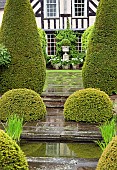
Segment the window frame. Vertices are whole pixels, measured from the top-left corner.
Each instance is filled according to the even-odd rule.
[[[74,1],[76,0],[72,0],[72,17],[75,18],[82,18],[87,17],[87,6],[88,8],[87,4],[87,0],[84,0],[84,16],[75,16],[75,5],[74,7],[75,2]]]
[[[56,16],[48,16],[47,13],[47,0],[44,0],[44,18],[58,18],[59,16],[59,4],[58,0],[56,0]]]
[[[56,55],[56,40],[54,34],[50,33],[48,33],[46,34],[47,38],[47,55],[49,56]],[[52,49],[53,47],[53,51]]]

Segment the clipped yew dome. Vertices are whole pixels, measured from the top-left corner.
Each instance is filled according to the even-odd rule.
[[[12,89],[14,90],[10,90],[3,94],[1,98],[0,99],[0,120],[5,120],[7,119],[9,115],[16,114],[24,118],[25,121],[31,121],[45,118],[46,112],[46,108],[44,103],[39,94],[32,90],[28,89]]]
[[[0,169],[3,170],[29,170],[27,161],[25,156],[23,152],[20,148],[15,141],[14,141],[2,130],[0,130]]]
[[[103,152],[99,160],[96,170],[117,170],[117,136],[112,139],[112,140],[107,146]]]
[[[106,93],[97,89],[92,88],[89,88],[81,90],[75,92],[71,95],[69,96],[64,105],[64,116],[66,120],[71,120],[79,122],[79,121],[88,122],[100,122],[105,121],[109,119],[113,116],[113,112],[112,110],[113,106],[112,102],[109,97]]]

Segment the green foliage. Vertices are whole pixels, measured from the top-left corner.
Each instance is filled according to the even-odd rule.
[[[4,47],[1,43],[0,45],[0,67],[3,66],[8,67],[8,65],[9,65],[11,61],[11,57],[9,52],[8,51],[5,47],[5,45]]]
[[[96,20],[94,25],[88,45],[87,53],[84,65],[82,70],[83,82],[85,88],[91,87],[95,88],[99,88],[100,90],[104,91],[109,95],[111,95],[113,91],[117,91],[117,40],[117,12],[117,1],[108,0],[101,0],[98,6]]]
[[[28,165],[24,154],[20,148],[16,143],[16,142],[11,139],[12,138],[8,136],[4,131],[0,130],[0,169],[5,170],[26,170],[30,169],[28,167]]]
[[[30,3],[29,0],[17,0],[11,1],[13,0],[7,0],[5,5],[3,18],[1,28],[0,39],[0,43],[4,44],[5,46],[8,50],[9,51],[12,58],[10,66],[6,69],[1,70],[0,75],[0,93],[2,94],[10,89],[22,88],[26,88],[31,89],[41,94],[42,92],[45,81],[46,66],[41,46],[40,40],[36,23],[34,14]]]
[[[38,28],[38,31],[40,38],[41,45],[43,52],[46,63],[47,63],[47,56],[46,49],[47,45],[46,34],[44,30],[40,28]]]
[[[30,121],[34,120],[43,119],[45,117],[46,113],[46,108],[43,101],[40,96],[40,95],[35,92],[35,91],[28,89],[12,89],[14,90],[10,90],[3,94],[1,98],[0,99],[0,120],[5,120],[11,115],[16,114],[20,116],[18,117],[23,117],[24,121]]]
[[[99,160],[96,170],[117,170],[117,136],[113,138],[112,141],[111,141],[103,152]]]
[[[115,120],[113,119],[110,121],[108,121],[103,124],[100,126],[99,127],[100,130],[102,135],[103,141],[99,141],[99,140],[95,142],[100,146],[100,147],[102,150],[103,151],[106,147],[108,144],[116,134],[116,129],[115,131],[116,125]]]
[[[89,27],[84,31],[84,33],[82,35],[82,50],[85,51],[87,50],[88,45],[90,37],[90,35],[93,29],[94,25],[93,25]]]
[[[63,39],[61,43],[62,46],[70,46],[71,44],[69,40],[67,39]]]
[[[5,127],[5,132],[14,140],[17,142],[21,141],[20,140],[20,138],[23,128],[23,118],[20,118],[18,115],[14,114],[10,116],[9,117],[5,125],[3,123],[4,129]]]
[[[62,30],[56,32],[55,37],[57,41],[56,44],[56,56],[60,56],[62,59],[63,54],[62,49],[62,41],[63,39],[67,39],[69,40],[71,45],[70,44],[70,49],[69,54],[71,59],[72,58],[78,57],[78,51],[76,49],[77,39],[78,41],[77,35],[74,31],[70,29],[69,22],[69,20],[67,20],[67,25],[68,27],[66,29]]]
[[[52,64],[50,65],[59,64],[61,65],[61,58],[58,56],[56,56],[52,55],[54,56],[50,56],[50,60],[48,61]]]
[[[66,120],[71,120],[79,122],[79,121],[90,122],[101,122],[106,121],[112,117],[113,116],[113,112],[112,110],[113,106],[112,102],[109,97],[106,93],[97,89],[89,88],[81,90],[75,92],[71,95],[69,96],[64,105],[64,116]]]

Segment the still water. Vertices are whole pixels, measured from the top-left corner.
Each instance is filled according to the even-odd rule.
[[[94,143],[64,143],[46,142],[41,142],[43,143],[37,142],[22,142],[21,145],[21,147],[27,157],[47,157],[68,158],[99,158],[101,154],[101,149]]]

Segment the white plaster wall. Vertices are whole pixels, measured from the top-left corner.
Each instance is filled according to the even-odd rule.
[[[1,26],[3,16],[3,12],[4,14],[3,10],[0,10],[0,24]]]
[[[60,14],[71,14],[71,0],[60,0]]]
[[[96,17],[97,16],[90,16],[89,19],[89,26],[93,25],[95,21]]]
[[[40,17],[36,17],[36,21],[38,29],[39,28],[41,28],[41,18]]]

